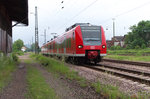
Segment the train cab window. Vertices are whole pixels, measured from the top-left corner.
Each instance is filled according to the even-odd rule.
[[[81,26],[81,29],[83,40],[84,45],[101,45],[101,27],[99,26]]]

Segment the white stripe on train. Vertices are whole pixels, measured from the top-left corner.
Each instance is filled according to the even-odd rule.
[[[42,53],[45,54],[53,55],[62,56],[72,56],[81,57],[85,57],[85,54],[62,54],[50,53]],[[100,56],[106,56],[108,54],[100,54]]]

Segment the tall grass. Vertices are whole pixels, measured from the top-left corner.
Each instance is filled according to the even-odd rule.
[[[111,55],[122,55],[135,56],[150,56],[150,48],[146,48],[148,49],[133,49],[119,50],[108,50],[107,53]]]
[[[67,78],[72,79],[82,79],[78,77],[77,76],[77,72],[73,71],[70,70],[69,67],[65,66],[65,64],[64,63],[51,58],[45,57],[41,55],[33,55],[35,54],[31,55],[31,57],[34,57],[38,62],[44,66],[45,66],[46,69],[50,72],[57,73],[61,75],[65,75]]]
[[[11,54],[10,57],[5,57],[7,56],[0,57],[0,91],[6,86],[11,79],[13,77],[11,76],[12,72],[14,72],[16,69],[16,63],[18,59],[16,55],[15,54]]]
[[[135,61],[139,61],[150,62],[150,56],[135,56],[137,57],[133,56],[128,56],[114,55],[107,55],[105,58],[115,59],[122,60]]]
[[[130,97],[124,94],[122,93],[124,92],[119,91],[118,87],[115,87],[111,85],[107,85],[101,84],[98,80],[98,82],[92,84],[92,85],[95,89],[97,93],[100,93],[104,96],[110,99],[130,99]]]
[[[103,58],[108,58],[122,60],[137,61],[141,61],[150,62],[150,48],[146,48],[148,49],[137,49],[123,50],[108,50],[108,55],[105,57]]]

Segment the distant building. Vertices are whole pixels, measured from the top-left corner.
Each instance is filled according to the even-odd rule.
[[[117,36],[113,37],[111,40],[107,40],[106,42],[107,44],[107,48],[110,48],[112,46],[116,46],[125,47],[126,46],[125,43],[125,36]]]
[[[7,53],[11,53],[12,49],[12,30],[13,24],[12,26],[12,21],[14,21],[18,23],[22,23],[26,25],[28,25],[28,0],[0,0],[0,52],[7,54]]]
[[[24,46],[20,49],[24,52],[25,52],[27,48]]]
[[[107,48],[111,48],[109,47],[113,46],[113,41],[111,40],[106,40],[107,46]]]

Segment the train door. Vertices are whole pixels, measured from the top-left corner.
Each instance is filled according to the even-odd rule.
[[[66,35],[64,35],[64,55],[66,55]]]
[[[53,49],[54,51],[53,46],[53,41],[51,44],[51,53],[53,56]]]
[[[76,54],[76,50],[75,37],[75,31],[73,31],[73,54]]]

